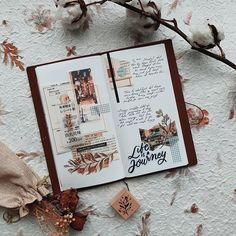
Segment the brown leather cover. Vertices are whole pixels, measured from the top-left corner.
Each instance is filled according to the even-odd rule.
[[[64,61],[69,60],[73,60],[79,58],[105,54],[111,52],[123,50],[131,48],[143,47],[152,45],[161,44],[165,44],[168,61],[170,70],[173,87],[177,104],[178,111],[184,140],[189,163],[188,166],[197,165],[197,160],[193,142],[189,123],[188,119],[180,80],[175,57],[172,44],[172,42],[169,38],[168,40],[164,40],[140,45],[137,46],[118,49],[106,52],[93,54],[70,58],[62,60],[41,64],[27,67],[27,72],[33,100],[36,114],[41,137],[47,163],[49,174],[51,180],[53,191],[55,194],[61,191],[58,178],[53,156],[47,125],[45,117],[39,90],[35,68],[41,66],[45,65]]]

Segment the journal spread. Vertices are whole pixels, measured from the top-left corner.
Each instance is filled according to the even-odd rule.
[[[41,136],[54,193],[70,188],[84,188],[107,183],[126,178],[134,177],[183,166],[193,165],[197,163],[183,96],[171,40],[167,40],[144,45],[101,53],[28,67],[27,70]]]

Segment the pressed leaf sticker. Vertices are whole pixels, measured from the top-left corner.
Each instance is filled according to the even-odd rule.
[[[19,55],[19,51],[18,49],[14,44],[10,42],[9,43],[7,39],[0,44],[2,48],[3,56],[3,63],[6,65],[8,65],[10,62],[12,67],[18,67],[21,71],[25,71],[24,64],[21,60],[23,58]]]
[[[85,153],[79,153],[77,157],[68,161],[68,164],[63,167],[67,168],[70,173],[72,173],[76,172],[82,174],[88,174],[95,173],[102,170],[103,169],[109,167],[110,163],[114,160],[114,155],[117,151],[110,153],[89,153],[91,152]]]

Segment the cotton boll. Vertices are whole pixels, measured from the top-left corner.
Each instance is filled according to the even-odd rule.
[[[88,24],[88,19],[87,8],[83,0],[79,0],[75,1],[71,0],[58,0],[60,1],[56,1],[56,3],[58,6],[58,12],[57,17],[65,27],[71,30],[80,29],[80,28],[84,28],[85,25]]]
[[[222,26],[216,21],[207,19],[201,22],[196,22],[191,24],[190,26],[190,30],[192,34],[190,39],[192,43],[193,46],[201,48],[208,49],[212,48],[215,46],[220,44],[220,43],[224,38],[224,32]]]
[[[153,32],[157,30],[160,24],[149,17],[146,17],[131,10],[127,9],[126,13],[127,13],[128,22],[131,29],[132,30],[137,34],[141,36],[147,36],[153,34]],[[144,11],[156,17],[161,17],[161,13],[160,4],[158,5],[154,2],[146,0],[142,0],[141,3],[142,3],[142,7],[141,6],[139,1],[137,0],[133,0],[130,5],[131,5],[139,9],[142,9],[143,6]]]

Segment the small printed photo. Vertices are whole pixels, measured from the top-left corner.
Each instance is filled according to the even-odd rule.
[[[117,88],[123,87],[127,87],[132,86],[133,82],[133,80],[130,68],[130,62],[129,62],[125,60],[119,60],[112,58],[112,64],[114,71],[114,75]],[[111,73],[108,73],[110,78],[110,82],[113,88],[113,83],[111,75]]]
[[[64,94],[60,96],[59,99],[61,104],[68,104],[70,101],[71,103],[71,101],[70,97],[66,94]]]
[[[140,136],[141,140],[142,141],[148,144],[149,144],[150,150],[153,151],[157,148],[165,145],[168,146],[174,142],[178,140],[177,135],[176,125],[174,121],[167,126],[165,126],[158,124],[149,129],[139,129]]]
[[[84,69],[70,72],[71,82],[72,80],[72,85],[74,89],[76,100],[78,105],[84,105],[97,104],[97,98],[94,84],[93,79],[90,68],[86,69]]]

